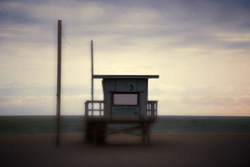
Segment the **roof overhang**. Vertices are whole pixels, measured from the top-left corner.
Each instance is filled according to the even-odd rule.
[[[93,78],[96,79],[150,79],[159,78],[159,75],[93,75]]]

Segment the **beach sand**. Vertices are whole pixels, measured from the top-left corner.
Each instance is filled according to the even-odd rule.
[[[86,144],[84,141],[84,136],[80,134],[65,134],[61,135],[61,144],[59,148],[55,148],[55,135],[0,135],[0,167],[10,166],[23,167],[23,166],[42,167],[88,167],[97,167],[101,166],[108,167],[131,167],[135,166],[154,167],[213,167],[237,167],[250,166],[250,134],[232,134],[214,133],[212,134],[151,134],[151,145],[142,145],[140,137],[125,135],[114,135],[108,136],[106,145],[102,146],[97,146],[93,144]]]

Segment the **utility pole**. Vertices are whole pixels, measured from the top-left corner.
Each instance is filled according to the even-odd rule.
[[[57,112],[56,119],[57,117],[56,124],[56,147],[59,147],[60,145],[60,111],[61,95],[61,45],[62,29],[62,21],[60,20],[58,20],[58,51],[57,68],[57,108],[56,106],[57,110]]]
[[[93,40],[91,40],[91,101],[92,113],[93,115],[93,109],[94,105],[93,107],[94,95],[94,88],[93,90],[94,84],[93,76],[94,74],[93,59]]]

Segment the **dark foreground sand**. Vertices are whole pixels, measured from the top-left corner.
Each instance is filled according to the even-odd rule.
[[[140,144],[140,138],[135,136],[121,135],[115,135],[107,137],[107,145],[103,146],[90,145],[83,142],[83,135],[75,134],[64,134],[61,138],[61,148],[55,148],[55,135],[0,135],[0,167],[10,166],[23,167],[21,166],[44,167],[72,167],[76,166],[87,167],[97,167],[101,166],[108,167],[131,167],[135,166],[154,167],[193,167],[197,166],[202,167],[237,167],[250,166],[250,134],[151,134],[151,140],[152,142],[150,146]]]

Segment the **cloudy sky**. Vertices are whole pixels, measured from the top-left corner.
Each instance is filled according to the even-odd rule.
[[[94,54],[95,74],[139,74],[143,75],[154,74],[160,75],[160,79],[152,79],[149,83],[149,100],[159,100],[159,115],[195,115],[250,116],[250,6],[250,0],[105,0],[36,0],[0,0],[0,115],[56,115],[56,78],[57,44],[57,20],[61,19],[63,24],[62,69],[62,115],[80,115],[84,113],[83,102],[90,99],[90,40],[94,40]],[[101,80],[95,80],[95,99],[102,100],[102,93]]]

